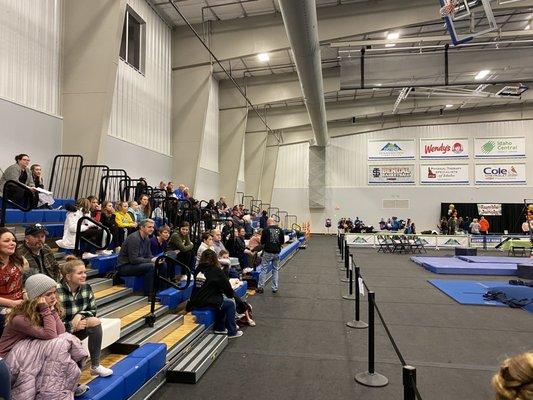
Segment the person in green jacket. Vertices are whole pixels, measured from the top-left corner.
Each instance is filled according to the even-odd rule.
[[[188,222],[185,221],[180,224],[179,232],[173,233],[169,240],[168,246],[168,250],[173,251],[177,251],[176,259],[183,264],[193,269],[192,260],[194,259],[193,250],[192,252],[194,246],[190,239],[189,234],[190,227]]]

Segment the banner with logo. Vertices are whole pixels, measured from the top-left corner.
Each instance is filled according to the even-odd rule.
[[[415,143],[414,138],[410,140],[369,140],[367,144],[367,148],[368,160],[406,159],[415,159]]]
[[[526,157],[526,148],[525,137],[508,137],[506,138],[477,138],[474,140],[475,158],[507,158]]]
[[[478,210],[478,215],[491,216],[501,216],[502,214],[502,205],[500,204],[477,204]]]
[[[368,183],[371,184],[415,184],[415,170],[414,165],[375,165],[373,166],[368,166]]]
[[[469,158],[469,139],[420,139],[420,158],[425,159],[459,158]]]
[[[526,164],[475,164],[475,180],[476,184],[526,184]]]
[[[438,184],[442,185],[461,184],[469,184],[469,164],[457,164],[439,165],[432,164],[428,165],[420,165],[420,184]]]
[[[345,237],[346,243],[350,246],[373,247],[375,244],[375,235],[373,234],[368,234],[363,233],[359,234],[346,234]]]
[[[437,238],[437,247],[468,247],[469,245],[469,237],[465,235],[466,236],[457,236],[459,235],[452,236],[442,235],[438,235]]]

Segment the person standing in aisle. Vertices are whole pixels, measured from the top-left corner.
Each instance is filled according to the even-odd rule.
[[[260,274],[258,286],[256,293],[260,294],[264,292],[264,288],[269,265],[272,261],[272,292],[277,294],[278,288],[279,256],[284,240],[284,234],[281,228],[279,228],[273,218],[268,218],[267,223],[267,228],[262,231],[261,239],[261,243],[263,246],[263,251],[262,260],[260,268]]]

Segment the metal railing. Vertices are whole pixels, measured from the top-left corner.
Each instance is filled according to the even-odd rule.
[[[18,181],[10,180],[4,184],[2,201],[2,205],[0,213],[0,227],[4,227],[6,223],[6,211],[9,203],[17,209],[26,212],[32,210],[35,206],[34,202],[35,196],[34,192],[27,186]]]
[[[112,236],[110,230],[105,226],[92,218],[87,216],[83,216],[78,220],[77,225],[75,240],[74,251],[77,254],[81,254],[81,244],[84,243],[89,245],[93,247],[97,250],[103,250],[107,248],[112,240]],[[91,241],[87,238],[82,235],[83,231],[81,230],[82,224],[86,221],[90,222],[94,226],[102,230],[103,237],[101,238],[104,240],[99,243],[95,243]]]
[[[53,193],[56,198],[61,198],[72,199],[76,198],[76,193],[79,182],[81,170],[83,163],[83,158],[81,155],[66,154],[62,155],[56,155],[54,158],[50,177],[49,190]]]
[[[74,199],[85,198],[91,195],[99,196],[100,192],[100,184],[102,177],[108,174],[109,168],[105,165],[89,164],[87,165],[82,165],[80,171],[78,180],[75,192]]]

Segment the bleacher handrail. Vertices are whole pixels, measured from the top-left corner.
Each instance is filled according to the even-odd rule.
[[[99,178],[105,175],[109,169],[109,167],[105,165],[101,164],[88,164],[81,166],[74,196],[75,200],[79,198],[83,193],[83,196],[88,196],[89,194],[94,195],[99,195],[100,191],[100,186],[98,183]],[[90,191],[87,189],[91,189]]]
[[[3,191],[2,204],[0,218],[0,227],[4,227],[6,222],[6,213],[8,204],[10,203],[16,208],[24,212],[32,210],[33,206],[32,202],[34,197],[33,191],[27,186],[18,181],[14,180],[8,180],[4,185]],[[23,195],[23,199],[27,201],[23,202],[28,205],[20,204],[10,196],[13,192],[13,188],[15,191],[20,190]]]
[[[112,239],[111,233],[108,227],[88,216],[83,216],[78,220],[75,238],[74,252],[78,252],[81,250],[80,247],[82,241],[94,247],[98,250],[105,250],[109,245]],[[81,225],[86,221],[90,222],[93,225],[99,228],[104,232],[105,244],[97,244],[81,236]]]
[[[49,189],[56,197],[63,198],[70,198],[75,196],[81,175],[81,170],[84,161],[83,156],[76,154],[61,154],[55,156],[53,161],[52,168],[50,175]],[[60,170],[61,163],[60,159],[68,159],[70,168],[67,168],[67,171]],[[66,181],[62,180],[64,174],[66,178]]]

